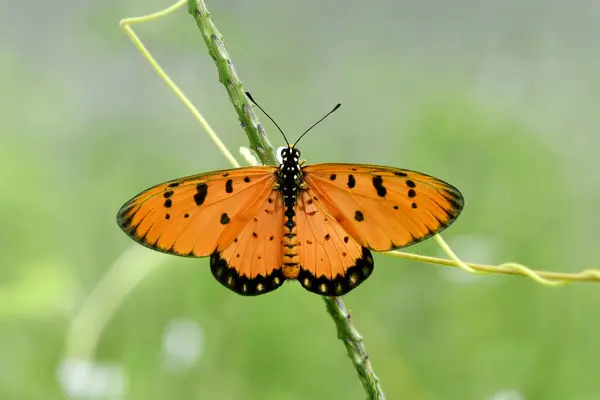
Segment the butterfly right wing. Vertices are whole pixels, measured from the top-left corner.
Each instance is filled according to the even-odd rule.
[[[303,168],[306,186],[310,188],[325,208],[359,244],[376,251],[386,251],[402,248],[426,239],[442,231],[455,221],[464,207],[464,198],[457,188],[439,179],[419,172],[382,166],[352,164],[332,163],[310,165]]]
[[[358,243],[327,210],[322,199],[315,200],[316,192],[311,188],[300,192],[296,206],[297,248],[300,264],[300,272],[297,278],[301,285],[309,291],[325,296],[340,296],[354,289],[370,276],[374,267],[374,261],[369,250]]]

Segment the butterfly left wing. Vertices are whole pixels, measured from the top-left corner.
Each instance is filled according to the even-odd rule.
[[[253,212],[251,219],[237,235],[229,246],[212,254],[210,260],[211,270],[214,276],[221,284],[239,294],[247,296],[258,295],[272,291],[282,285],[285,280],[282,270],[282,246],[284,211],[283,200],[281,194],[273,189],[258,209]]]
[[[133,239],[144,246],[163,252],[183,256],[199,257],[211,255],[215,250],[221,251],[228,247],[241,230],[249,223],[270,194],[276,179],[275,172],[277,167],[267,166],[260,166],[219,171],[187,177],[163,183],[142,192],[126,203],[119,211],[117,217],[118,225]]]
[[[308,188],[314,193],[315,201],[319,201],[353,239],[363,246],[376,251],[386,251],[405,247],[423,240],[442,231],[456,219],[463,208],[464,200],[458,189],[438,179],[418,172],[381,166],[353,164],[332,164],[312,164],[303,168],[304,180]]]

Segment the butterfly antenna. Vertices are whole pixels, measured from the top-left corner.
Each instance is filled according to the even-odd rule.
[[[280,127],[268,113],[255,101],[249,92],[245,92],[246,96],[251,100],[251,102],[259,108],[273,123],[278,129],[281,133],[283,135],[284,139],[288,145],[288,147],[290,146],[289,142],[283,131]]]
[[[331,114],[337,110],[341,107],[341,103],[338,103],[333,109],[320,119],[311,126],[295,141],[294,146],[311,130]]]

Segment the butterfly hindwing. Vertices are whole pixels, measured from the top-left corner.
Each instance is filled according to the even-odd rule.
[[[153,187],[137,195],[122,207],[117,216],[117,223],[128,235],[141,244],[156,250],[176,255],[198,257],[209,256],[216,250],[222,250],[228,246],[238,234],[254,217],[254,213],[266,200],[276,179],[275,172],[277,167],[248,167],[191,176],[167,182]]]
[[[436,178],[413,171],[380,166],[352,164],[317,164],[303,167],[305,184],[312,190],[323,206],[360,245],[376,251],[384,251],[401,248],[416,243],[442,231],[457,218],[463,207],[463,198],[458,189]]]
[[[325,209],[312,189],[308,188],[300,193],[296,207],[296,221],[298,236],[297,248],[300,264],[300,273],[297,278],[305,289],[318,294],[328,296],[340,296],[355,288],[367,278],[373,272],[373,259],[368,249],[357,243]]]
[[[243,295],[257,295],[266,293],[279,287],[285,280],[281,268],[282,258],[283,213],[284,209],[282,198],[279,192],[272,190],[269,195],[255,212],[247,211],[251,219],[238,234],[230,245],[221,251],[216,251],[211,257],[211,270],[216,279],[231,290]]]

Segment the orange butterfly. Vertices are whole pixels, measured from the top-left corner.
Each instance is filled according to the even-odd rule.
[[[145,190],[126,203],[118,212],[117,223],[135,241],[152,249],[175,255],[193,257],[210,257],[211,270],[215,278],[226,287],[241,295],[259,295],[275,290],[287,279],[298,280],[306,290],[325,296],[340,296],[354,289],[372,274],[374,263],[370,250],[385,251],[402,248],[426,239],[448,227],[458,216],[463,207],[463,195],[454,187],[436,178],[414,171],[374,165],[331,163],[302,166],[296,144],[316,123],[293,144],[281,151],[281,166],[260,166],[223,170],[176,179]]]

